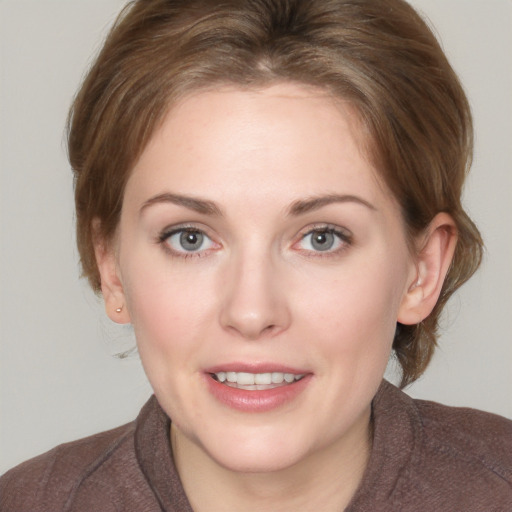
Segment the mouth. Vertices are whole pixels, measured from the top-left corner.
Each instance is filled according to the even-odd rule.
[[[288,386],[304,378],[306,374],[299,374],[280,372],[252,373],[247,372],[219,371],[220,372],[210,373],[210,377],[214,380],[229,387],[239,389],[251,391],[260,391],[273,389]]]
[[[209,368],[204,374],[208,389],[218,402],[230,408],[246,413],[260,413],[272,411],[292,403],[309,387],[313,379],[313,374],[302,369],[296,369],[273,364],[261,364],[253,365],[242,363],[231,363],[224,366],[218,366],[214,368]]]

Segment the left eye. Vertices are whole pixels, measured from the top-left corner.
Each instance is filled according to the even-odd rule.
[[[173,232],[166,237],[165,241],[171,248],[173,251],[180,252],[192,253],[207,250],[213,246],[213,241],[203,232],[199,230],[182,229]]]
[[[301,248],[308,251],[321,252],[332,252],[342,247],[345,242],[347,237],[333,229],[327,228],[313,230],[305,234],[300,241]]]

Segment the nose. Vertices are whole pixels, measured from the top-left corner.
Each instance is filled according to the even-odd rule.
[[[291,317],[285,291],[282,280],[282,275],[270,256],[265,254],[249,254],[247,252],[231,259],[222,283],[223,299],[220,315],[220,321],[223,328],[248,340],[257,340],[264,337],[271,337],[287,329],[290,323]]]

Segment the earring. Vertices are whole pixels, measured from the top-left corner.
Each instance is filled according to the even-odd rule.
[[[121,313],[123,309],[123,306],[116,308],[116,310],[114,310],[118,313]]]

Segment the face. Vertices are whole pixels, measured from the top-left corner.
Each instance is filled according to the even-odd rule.
[[[157,397],[179,433],[208,458],[226,468],[247,471],[270,471],[282,469],[343,447],[367,435],[371,400],[380,384],[389,356],[397,319],[415,268],[408,250],[398,206],[360,150],[358,122],[349,107],[316,90],[285,84],[255,91],[228,89],[191,95],[173,108],[146,148],[127,183],[115,251],[117,277],[135,333],[143,365]]]

